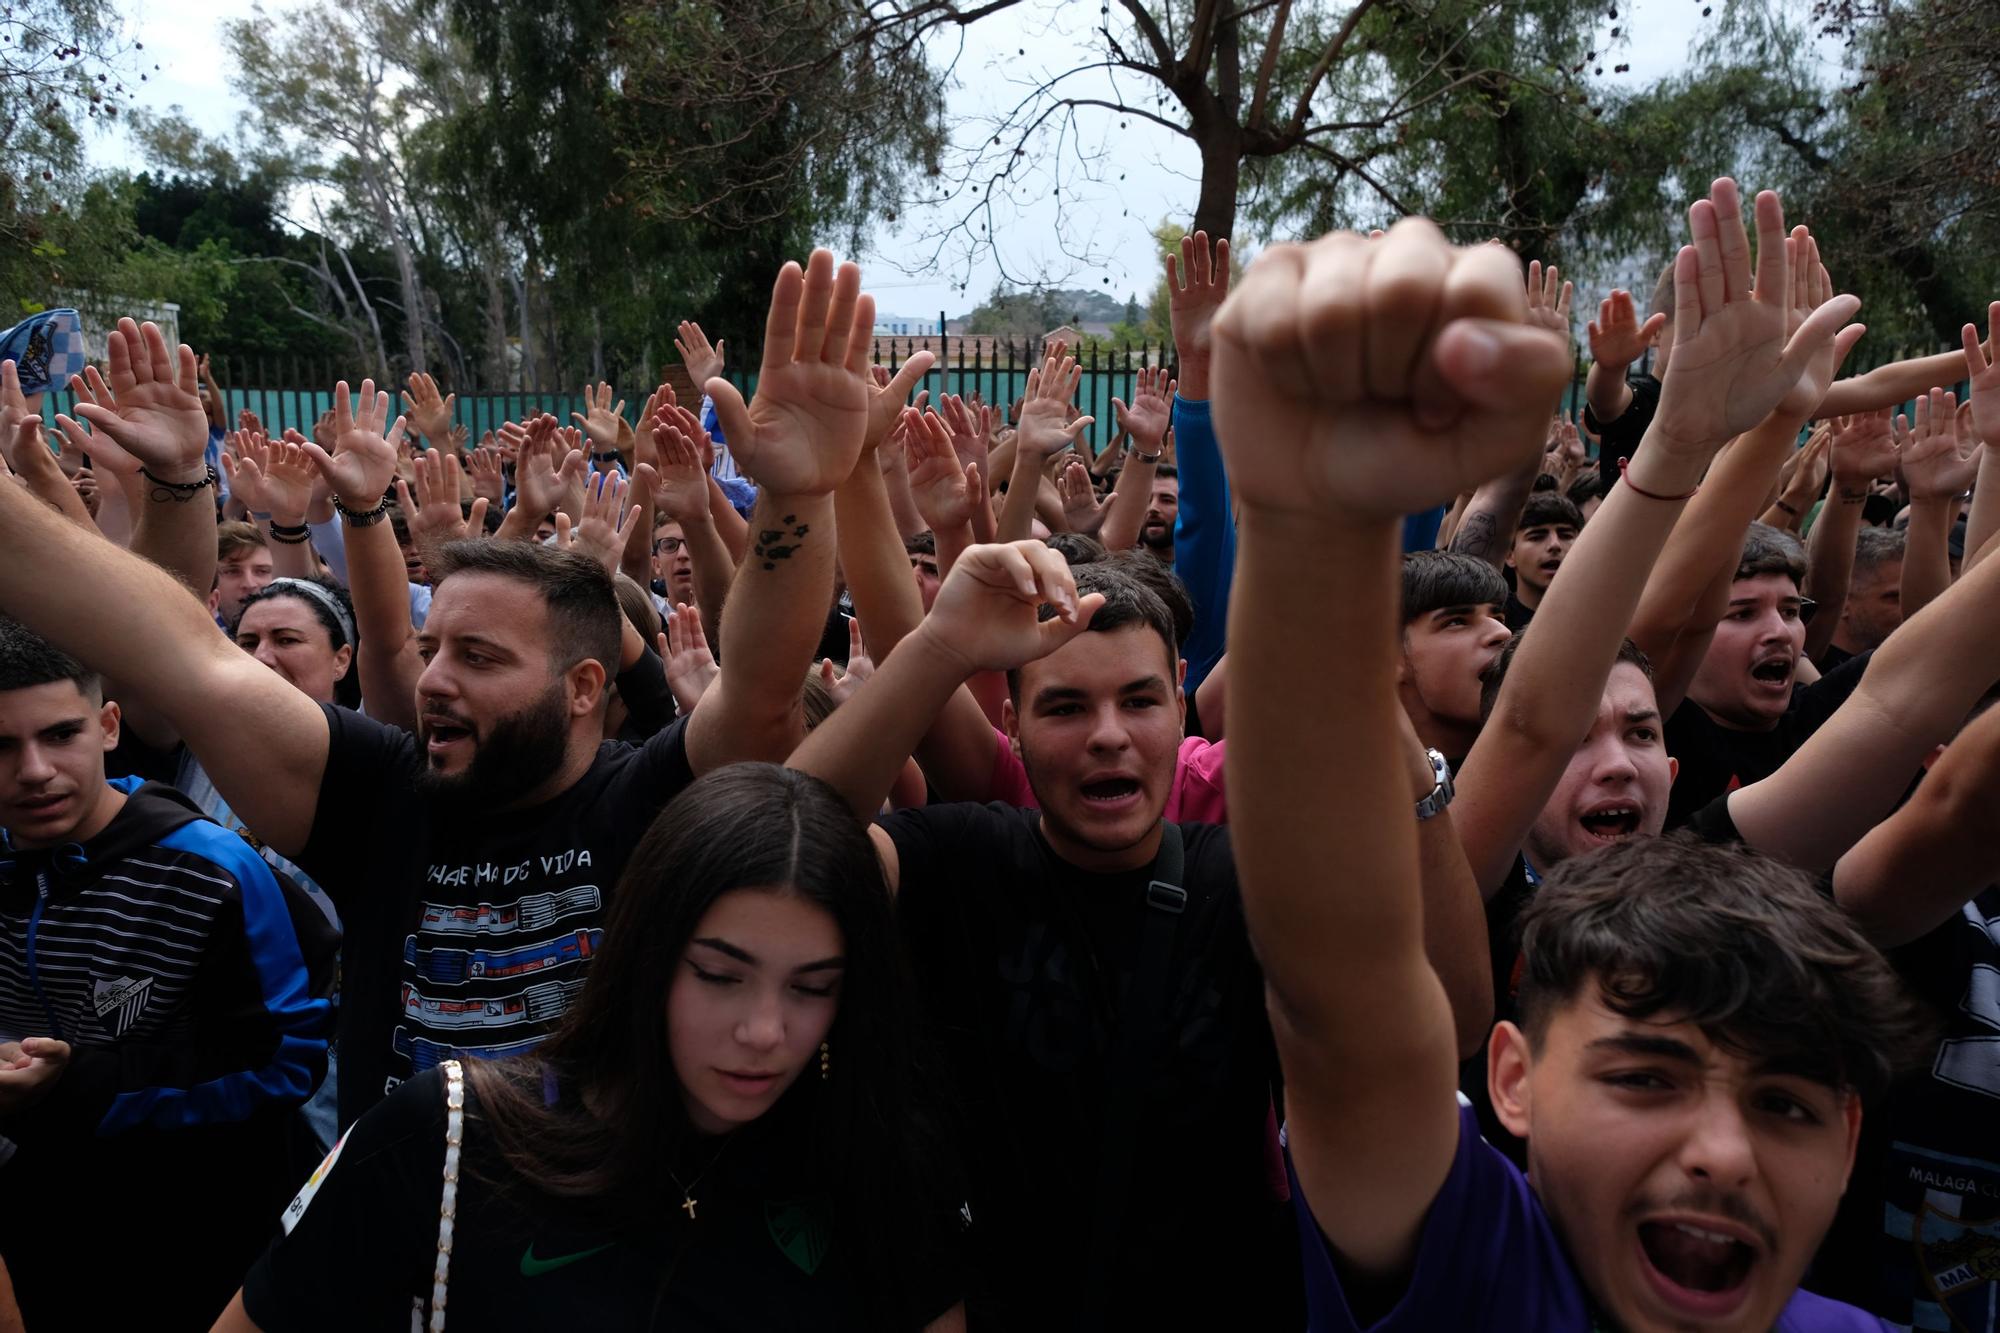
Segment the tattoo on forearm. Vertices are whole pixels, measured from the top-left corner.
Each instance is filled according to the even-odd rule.
[[[1452,552],[1492,560],[1498,549],[1495,515],[1485,511],[1477,511],[1464,517],[1448,548]]]
[[[776,561],[790,558],[802,545],[811,525],[798,523],[796,514],[787,514],[782,517],[783,528],[759,528],[753,550],[765,570],[775,570]]]

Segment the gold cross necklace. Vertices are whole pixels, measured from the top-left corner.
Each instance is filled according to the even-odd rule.
[[[690,1181],[684,1184],[670,1168],[669,1175],[675,1185],[683,1190],[684,1200],[680,1206],[686,1213],[691,1221],[695,1220],[698,1201],[693,1194],[694,1189],[708,1172],[714,1167],[728,1147],[729,1140],[725,1138],[722,1144],[706,1166]]]

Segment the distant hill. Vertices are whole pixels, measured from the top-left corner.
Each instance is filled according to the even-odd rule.
[[[962,319],[967,333],[1037,335],[1066,324],[1078,326],[1115,324],[1127,315],[1126,303],[1103,292],[1080,289],[1059,289],[1044,291],[998,291]]]

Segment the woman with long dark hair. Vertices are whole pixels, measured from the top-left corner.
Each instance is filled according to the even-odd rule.
[[[351,1329],[417,1326],[471,1329],[961,1329],[958,1194],[938,1167],[925,1122],[913,1111],[909,1004],[882,872],[868,835],[829,786],[773,764],[741,764],[707,775],[665,808],[626,864],[601,941],[579,931],[577,948],[595,953],[582,992],[551,1039],[525,1057],[464,1063],[461,1117],[447,1107],[457,1080],[441,1067],[405,1083],[350,1130],[285,1214],[285,1228],[216,1329]],[[530,972],[518,1002],[540,1003]],[[500,951],[474,965],[507,966]]]

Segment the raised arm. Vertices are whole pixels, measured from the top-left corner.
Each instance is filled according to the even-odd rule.
[[[857,616],[866,633],[876,661],[883,661],[924,616],[923,602],[910,571],[910,562],[882,472],[874,455],[894,433],[907,439],[922,431],[934,448],[949,449],[947,430],[935,413],[923,413],[907,406],[912,389],[933,360],[932,354],[921,350],[905,362],[896,376],[870,385],[869,424],[859,463],[835,493],[839,558]]]
[[[1802,594],[1815,600],[1824,611],[1809,623],[1804,647],[1807,657],[1816,661],[1836,634],[1851,586],[1856,541],[1870,484],[1878,476],[1887,475],[1894,467],[1887,412],[1837,418],[1831,424],[1829,442],[1833,483],[1807,541],[1808,568]]]
[[[1109,550],[1125,550],[1137,545],[1162,455],[1177,385],[1164,370],[1140,369],[1132,403],[1129,407],[1116,397],[1111,401],[1121,429],[1131,435],[1134,447],[1128,455],[1106,504],[1099,536]],[[1221,477],[1220,458],[1215,459],[1215,474]]]
[[[1217,238],[1212,251],[1205,231],[1182,239],[1179,256],[1166,257],[1170,313],[1180,378],[1173,398],[1172,431],[1180,484],[1180,503],[1174,538],[1176,572],[1186,585],[1195,611],[1194,627],[1182,651],[1189,665],[1184,687],[1194,692],[1224,652],[1230,588],[1236,565],[1236,533],[1233,501],[1209,406],[1214,318],[1228,295],[1231,276],[1230,249],[1227,239]]]
[[[69,523],[17,486],[0,485],[0,610],[88,665],[124,682],[124,693],[175,727],[207,769],[219,791],[252,831],[281,854],[297,855],[309,836],[328,749],[328,729],[319,707],[288,682],[218,633],[203,604],[168,572]]]
[[[1066,353],[1063,342],[1053,342],[1043,363],[1029,372],[1026,401],[1023,406],[1013,454],[1007,496],[998,521],[999,540],[1006,542],[1028,537],[1041,489],[1042,469],[1048,458],[1074,442],[1095,420],[1089,416],[1069,417],[1082,370]]]
[[[1949,535],[1960,511],[1960,497],[1977,475],[1979,446],[1966,450],[1961,438],[1955,394],[1935,388],[1915,401],[1915,426],[1900,412],[1895,419],[1893,432],[1898,464],[1912,505],[1899,595],[1906,618],[1936,599],[1951,582],[1948,548]]]
[[[734,385],[718,376],[707,383],[735,460],[760,488],[750,530],[751,546],[732,583],[722,630],[721,672],[688,723],[687,746],[696,773],[741,760],[784,761],[804,729],[799,689],[821,632],[834,590],[833,490],[853,471],[866,431],[874,298],[861,294],[859,269],[816,249],[804,270],[787,262],[774,285],[755,400],[747,405]]]
[[[1813,414],[1819,416],[1839,415],[1893,408],[1922,395],[1935,386],[1955,383],[1965,371],[1965,365],[1958,352],[1944,352],[1887,364],[1860,375],[1841,380],[1831,385]],[[1990,341],[1986,350],[1991,353]]]
[[[715,523],[709,492],[710,479],[702,463],[701,441],[707,439],[698,419],[685,409],[671,404],[662,408],[648,428],[659,460],[654,502],[669,519],[680,524],[689,555],[696,603],[707,634],[718,639],[730,585],[738,568]]]
[[[1953,739],[1906,804],[1875,827],[1838,861],[1833,874],[1834,897],[1878,946],[1887,949],[1912,942],[1939,926],[2000,876],[2000,847],[1991,834],[2000,819],[2000,708],[1990,708]]]
[[[1586,381],[1586,400],[1595,421],[1606,425],[1622,416],[1632,402],[1632,392],[1626,378],[1630,368],[1658,338],[1668,319],[1664,312],[1651,314],[1642,324],[1630,291],[1615,288],[1600,305],[1597,318],[1587,324],[1587,339],[1592,358]]]
[[[47,446],[39,412],[30,410],[22,393],[15,362],[0,360],[0,465],[10,468],[28,490],[75,523],[94,531],[97,526],[77,489],[63,471],[56,454]]]
[[[1769,191],[1756,200],[1757,262],[1753,286],[1750,249],[1735,183],[1723,179],[1688,211],[1693,242],[1675,260],[1676,340],[1658,410],[1628,470],[1585,529],[1517,648],[1493,712],[1464,766],[1455,814],[1481,892],[1490,895],[1504,882],[1524,839],[1599,712],[1599,701],[1652,566],[1717,450],[1736,432],[1763,419],[1796,382],[1805,360],[1830,343],[1860,302],[1851,296],[1825,299],[1790,336],[1790,276],[1782,209]]]
[[[1412,786],[1397,720],[1401,518],[1534,460],[1569,359],[1560,339],[1522,324],[1525,308],[1519,262],[1498,246],[1455,251],[1428,220],[1408,219],[1378,243],[1347,234],[1266,250],[1215,323],[1217,420],[1240,518],[1240,564],[1232,597],[1229,780],[1238,871],[1286,1078],[1288,1134],[1295,1166],[1326,1238],[1355,1270],[1380,1278],[1406,1271],[1422,1221],[1457,1150],[1453,1016],[1425,951]],[[1306,696],[1323,704],[1303,711],[1285,704]]]
[[[1968,518],[1961,577],[1989,554],[1995,534],[2000,532],[2000,357],[1989,358],[1979,343],[1976,326],[1968,324],[1963,327],[1964,371],[1968,380],[1971,409],[1970,431],[1974,439],[1990,446],[1984,449]],[[2000,330],[2000,301],[1989,305],[1989,341],[1994,330]]]

